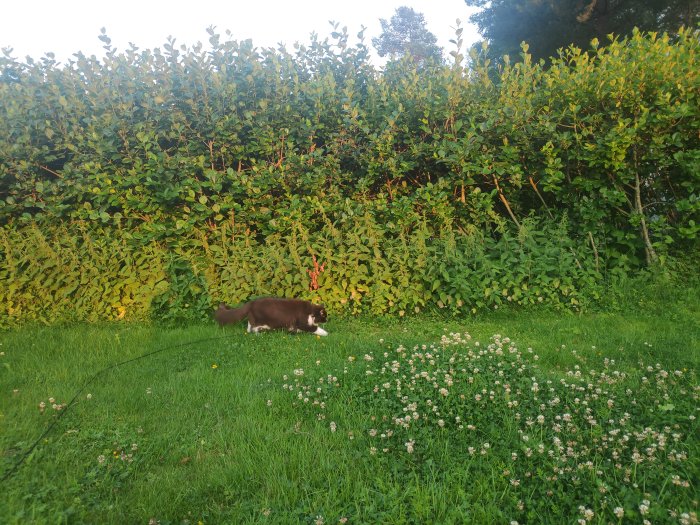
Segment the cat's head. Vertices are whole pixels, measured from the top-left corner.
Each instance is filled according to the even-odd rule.
[[[324,305],[314,305],[314,318],[315,322],[319,323],[323,323],[327,321],[327,313],[326,309]]]

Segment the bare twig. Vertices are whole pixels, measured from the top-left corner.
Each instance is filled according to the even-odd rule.
[[[531,185],[541,201],[544,207],[550,218],[554,218],[548,207],[545,201],[540,193],[534,180],[532,176],[529,176],[529,181]]]
[[[594,239],[592,234],[589,230],[587,233],[593,250],[594,252],[595,262],[596,272],[600,273],[599,272],[599,256],[597,248],[595,244]]]
[[[499,195],[500,200],[502,201],[505,206],[508,213],[515,224],[516,224],[519,229],[521,226],[514,214],[507,199],[506,198],[499,184],[497,177],[494,174],[493,179]]]
[[[46,166],[40,165],[38,165],[38,167],[55,176],[60,179],[64,178],[63,177],[62,175],[51,169]]]

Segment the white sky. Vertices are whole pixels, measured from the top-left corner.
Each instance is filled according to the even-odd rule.
[[[424,14],[428,29],[437,37],[439,45],[447,52],[455,49],[449,40],[454,38],[454,29],[457,17],[462,20],[464,48],[480,38],[475,28],[467,22],[474,9],[467,7],[463,0],[226,0],[193,0],[186,2],[179,0],[5,0],[0,6],[0,48],[13,47],[13,57],[22,58],[28,55],[38,59],[48,51],[56,53],[57,60],[64,61],[77,51],[102,56],[102,43],[97,39],[101,27],[105,27],[113,45],[124,51],[131,41],[141,49],[161,47],[169,35],[175,36],[177,44],[192,45],[199,41],[208,47],[207,27],[214,24],[224,40],[226,28],[232,31],[232,39],[241,40],[251,38],[257,47],[269,47],[283,41],[291,49],[293,42],[307,43],[311,32],[316,31],[322,39],[331,33],[330,19],[347,27],[352,38],[366,25],[365,39],[372,51],[371,38],[381,34],[380,18],[390,19],[397,7],[404,5]]]

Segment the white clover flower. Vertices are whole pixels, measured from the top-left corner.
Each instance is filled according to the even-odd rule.
[[[579,511],[583,514],[585,521],[586,522],[591,521],[594,516],[594,512],[590,509],[587,508],[583,506],[579,506]]]
[[[643,500],[639,507],[640,514],[645,515],[648,513],[650,504],[649,500]]]

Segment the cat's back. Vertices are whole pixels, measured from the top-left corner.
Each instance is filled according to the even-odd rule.
[[[261,308],[300,309],[306,309],[311,304],[306,300],[276,297],[261,297],[248,302],[252,307]]]
[[[249,304],[249,309],[255,319],[263,322],[286,323],[309,314],[311,305],[308,301],[297,299],[293,299],[273,297],[265,297],[252,300]]]

